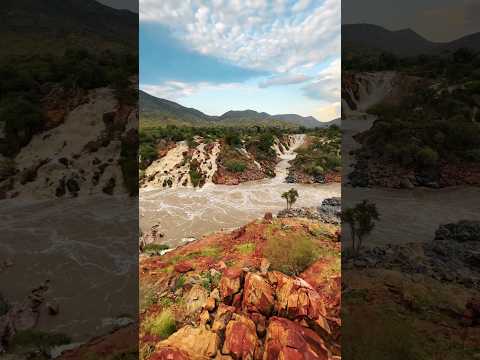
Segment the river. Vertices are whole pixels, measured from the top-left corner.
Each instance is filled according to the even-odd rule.
[[[262,216],[267,212],[275,213],[285,208],[285,200],[281,198],[281,194],[291,188],[297,189],[299,196],[295,206],[302,207],[319,206],[324,199],[334,196],[340,196],[341,188],[339,183],[327,184],[289,184],[285,182],[290,161],[294,159],[297,154],[293,150],[304,142],[302,135],[291,149],[281,156],[281,160],[276,167],[276,177],[234,185],[217,185],[210,183],[199,189],[183,187],[172,189],[149,189],[140,191],[140,226],[142,231],[148,231],[152,225],[159,224],[160,230],[164,235],[165,243],[174,246],[181,244],[183,239],[198,238],[206,234],[221,230],[231,229],[241,226]]]
[[[366,199],[376,204],[380,215],[380,219],[369,237],[364,241],[369,245],[380,245],[388,243],[396,244],[414,242],[424,242],[433,240],[435,231],[439,225],[460,220],[469,220],[480,219],[480,188],[464,186],[439,189],[434,189],[419,187],[412,189],[360,188],[353,188],[348,184],[347,175],[352,169],[354,158],[349,153],[360,146],[352,137],[357,133],[369,129],[376,118],[365,114],[360,114],[342,120],[343,137],[342,142],[342,161],[344,165],[342,192],[343,207],[348,207]]]

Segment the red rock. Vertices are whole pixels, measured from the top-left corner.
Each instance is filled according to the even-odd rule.
[[[326,316],[326,310],[321,297],[316,290],[301,278],[293,278],[276,271],[268,273],[268,277],[271,283],[276,287],[275,294],[276,299],[275,304],[275,309],[279,315],[293,320],[298,318],[307,317],[313,320],[322,320],[320,322],[327,332],[330,332],[327,322],[324,320]]]
[[[156,351],[158,351],[166,347],[172,347],[181,350],[189,355],[189,359],[202,359],[216,356],[220,346],[220,337],[214,332],[209,330],[203,326],[195,327],[190,325],[186,325],[173,334],[167,339],[157,344]]]
[[[251,320],[244,316],[240,315],[234,315],[234,318],[227,325],[222,353],[231,355],[235,359],[253,359],[255,355],[259,350],[259,342],[257,337],[255,324]]]
[[[261,337],[265,336],[266,328],[266,320],[265,316],[264,316],[259,313],[251,313],[247,316],[254,322],[256,326],[257,334]]]
[[[308,360],[329,360],[329,353],[324,342],[313,330],[304,327],[294,322],[284,318],[272,317],[269,324],[265,341],[265,348],[263,360],[276,360],[278,359],[293,360],[303,359]]]
[[[252,273],[248,273],[245,278],[244,291],[242,306],[243,310],[247,312],[257,312],[267,316],[271,314],[274,304],[274,290],[272,287],[264,278],[257,274]]]
[[[210,311],[210,312],[214,310],[216,306],[216,304],[215,297],[214,299],[211,295],[207,300],[204,307],[205,307],[206,310]]]
[[[224,271],[221,279],[219,284],[219,288],[221,300],[230,303],[233,297],[233,295],[239,292],[241,288],[243,276],[243,270],[241,269],[229,268]]]
[[[178,263],[174,266],[174,270],[179,273],[185,273],[193,270],[193,267],[191,263],[186,261],[184,262]]]
[[[153,353],[149,359],[150,360],[190,360],[190,359],[189,355],[185,352],[180,350],[173,347],[167,347],[169,346],[158,349],[154,354]]]

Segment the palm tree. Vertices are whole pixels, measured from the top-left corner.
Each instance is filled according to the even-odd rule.
[[[291,208],[294,203],[295,203],[299,196],[298,192],[296,189],[292,188],[291,189],[287,191],[282,194],[282,198],[283,198],[286,200],[287,204],[287,210]]]

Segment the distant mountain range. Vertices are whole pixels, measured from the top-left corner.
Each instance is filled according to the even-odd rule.
[[[0,49],[0,53],[15,54],[47,52],[53,53],[62,51],[66,48],[73,47],[84,47],[92,52],[105,49],[120,48],[138,49],[138,15],[126,10],[118,10],[101,4],[94,0],[3,0],[0,9],[0,35],[6,43],[17,44],[13,47],[4,47]]]
[[[210,125],[214,124],[223,125],[256,125],[303,126],[308,128],[319,127],[326,127],[336,123],[338,126],[339,118],[330,122],[321,122],[311,116],[305,117],[295,114],[285,114],[273,115],[263,112],[258,112],[253,110],[233,111],[229,111],[220,116],[213,116],[207,115],[200,111],[192,108],[188,108],[174,102],[156,97],[140,90],[139,99],[139,109],[142,121],[151,125],[165,123],[174,123],[190,125]]]
[[[472,34],[453,41],[444,43],[432,42],[426,39],[411,29],[407,29],[395,31],[391,31],[377,25],[367,24],[347,24],[342,26],[342,49],[345,51],[360,51],[365,50],[387,52],[404,57],[421,55],[422,54],[440,54],[449,51],[454,51],[461,48],[468,48],[478,51],[480,50],[480,33]]]

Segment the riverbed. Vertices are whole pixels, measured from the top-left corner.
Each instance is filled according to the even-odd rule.
[[[285,182],[290,162],[297,154],[293,151],[304,142],[301,136],[289,150],[280,156],[281,160],[276,167],[276,177],[248,182],[237,185],[218,185],[210,183],[199,189],[188,187],[181,187],[173,189],[141,189],[140,194],[140,226],[142,231],[147,231],[154,225],[159,224],[160,230],[164,235],[163,241],[171,246],[176,246],[188,239],[197,238],[209,233],[239,227],[262,216],[267,212],[275,213],[285,208],[286,204],[281,194],[291,188],[296,188],[300,196],[294,206],[303,207],[319,206],[324,199],[334,196],[340,196],[341,190],[341,185],[337,183],[327,184],[289,184]]]

